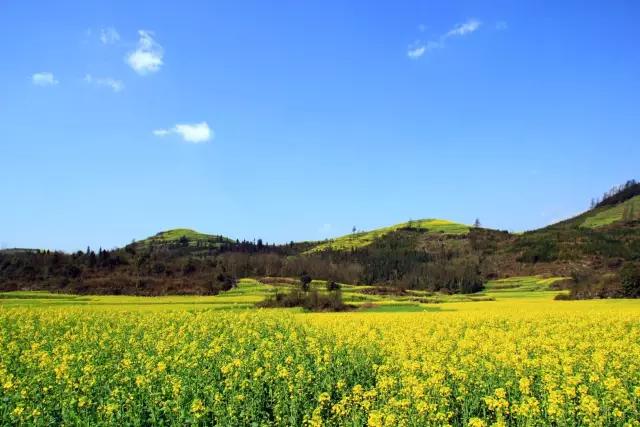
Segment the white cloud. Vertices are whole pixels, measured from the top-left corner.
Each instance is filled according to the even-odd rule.
[[[424,54],[426,50],[426,46],[422,45],[417,45],[419,46],[412,47],[410,46],[407,52],[408,57],[412,59],[416,59],[420,57]]]
[[[137,48],[135,51],[129,53],[125,59],[128,64],[140,75],[144,75],[158,71],[163,64],[163,58],[164,52],[162,46],[160,45],[154,40],[152,31],[139,30],[138,32],[140,39],[139,37]]]
[[[206,122],[202,122],[197,124],[178,124],[174,127],[174,131],[178,133],[182,136],[185,141],[190,142],[196,143],[205,142],[211,139],[211,130]]]
[[[199,122],[201,123],[189,124],[176,124],[173,128],[167,129],[158,129],[153,131],[154,136],[163,137],[173,134],[177,134],[181,136],[185,142],[196,143],[204,143],[214,138],[214,134],[206,122]]]
[[[32,83],[39,86],[51,86],[56,85],[60,82],[54,78],[53,73],[49,72],[40,72],[32,74]]]
[[[445,38],[457,36],[463,36],[474,32],[481,26],[481,22],[474,19],[470,19],[467,22],[457,25],[444,35]]]
[[[100,30],[100,39],[103,44],[113,44],[119,41],[120,40],[120,36],[116,29],[112,27],[107,27],[109,28],[104,28]]]
[[[153,134],[156,136],[162,137],[166,136],[171,133],[171,131],[166,129],[158,129],[153,131]]]
[[[446,40],[452,37],[460,37],[474,32],[481,26],[481,22],[475,19],[471,19],[466,22],[455,26],[451,30],[440,36],[437,40],[433,40],[425,42],[419,41],[415,42],[408,47],[407,56],[411,59],[417,59],[429,52],[436,49],[444,48]],[[421,26],[419,31],[423,31]]]
[[[441,42],[433,41],[429,41],[425,43],[419,41],[409,46],[407,53],[408,57],[412,59],[417,59],[424,55],[424,54],[436,49],[444,47],[444,44]]]
[[[115,92],[119,92],[124,89],[124,85],[122,81],[114,79],[109,77],[101,78],[94,77],[90,74],[86,74],[84,79],[86,83],[93,84],[99,86],[103,86],[108,87]]]

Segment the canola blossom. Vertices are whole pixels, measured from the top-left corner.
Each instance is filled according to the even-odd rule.
[[[474,426],[511,426],[640,425],[640,312],[632,310],[610,311],[586,310],[541,311],[511,310],[494,313],[482,310],[459,313],[378,313],[300,314],[276,310],[236,312],[213,311],[117,312],[71,308],[24,309],[0,309],[0,425],[93,425],[356,426],[414,426],[437,425]]]

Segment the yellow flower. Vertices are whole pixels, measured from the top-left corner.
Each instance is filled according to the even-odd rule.
[[[377,411],[373,411],[369,413],[367,423],[369,427],[380,427],[384,426],[384,418],[381,412]]]
[[[23,413],[25,408],[21,405],[17,405],[12,412],[12,415],[15,417],[20,417]]]
[[[143,387],[146,383],[146,379],[145,377],[141,375],[137,375],[135,378],[135,382],[138,387]]]
[[[318,400],[319,404],[322,405],[330,401],[331,399],[331,397],[328,392],[324,392],[319,395]]]
[[[199,399],[194,399],[192,402],[190,409],[192,414],[198,418],[202,416],[204,412],[205,408],[203,401]]]
[[[481,419],[476,417],[470,419],[467,425],[469,427],[484,427],[486,426],[485,422]]]
[[[519,381],[519,389],[521,393],[526,395],[530,393],[530,389],[531,381],[527,378],[521,378]]]

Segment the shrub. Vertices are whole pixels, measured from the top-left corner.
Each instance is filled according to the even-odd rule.
[[[307,292],[308,292],[310,288],[310,284],[312,280],[311,276],[305,272],[303,272],[300,278],[300,283],[302,291]]]
[[[345,311],[354,307],[344,304],[341,291],[333,291],[326,294],[322,294],[316,291],[308,292],[303,292],[299,290],[293,290],[288,293],[278,293],[257,304],[258,307],[271,308],[278,308],[276,307],[286,308],[301,307],[309,311]]]
[[[628,262],[623,265],[619,275],[623,293],[625,297],[634,298],[640,297],[640,265],[636,263]]]
[[[335,281],[329,280],[327,281],[326,282],[326,289],[331,292],[332,291],[336,291],[341,289],[341,285]]]

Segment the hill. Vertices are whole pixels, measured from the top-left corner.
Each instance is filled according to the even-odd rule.
[[[402,230],[418,230],[433,233],[437,233],[455,235],[463,235],[469,233],[469,226],[442,219],[422,219],[420,220],[410,221],[390,226],[362,232],[357,232],[352,234],[346,235],[320,243],[307,252],[310,253],[326,250],[350,250],[364,247],[370,245],[375,241],[395,231]]]
[[[216,248],[226,244],[230,244],[234,242],[232,239],[219,235],[213,235],[201,233],[188,228],[179,228],[160,232],[155,235],[135,243],[138,247],[159,246],[184,246],[203,248]]]

